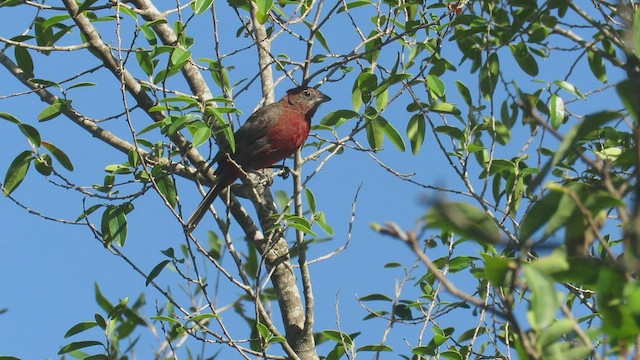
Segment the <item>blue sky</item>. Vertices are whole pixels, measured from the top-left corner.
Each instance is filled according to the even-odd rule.
[[[75,323],[91,320],[99,309],[94,299],[94,284],[98,283],[105,295],[114,303],[127,296],[133,300],[143,291],[146,297],[145,315],[153,317],[156,305],[167,302],[157,291],[145,287],[145,280],[120,259],[108,253],[86,227],[48,221],[27,212],[4,197],[0,204],[4,228],[0,243],[0,281],[3,287],[0,308],[8,311],[0,316],[0,355],[11,355],[26,359],[58,358],[58,349],[68,342],[62,335]],[[400,268],[384,269],[385,264],[395,261],[411,268],[416,258],[404,244],[371,231],[370,222],[396,221],[402,228],[411,229],[427,209],[421,199],[441,197],[436,191],[422,189],[392,175],[362,153],[347,151],[342,155],[334,157],[309,185],[335,231],[333,240],[310,247],[308,258],[320,257],[343,245],[347,238],[354,196],[361,185],[349,247],[339,255],[311,266],[316,300],[316,330],[336,329],[336,302],[339,298],[341,328],[346,332],[363,331],[358,346],[379,343],[386,324],[378,320],[360,321],[367,314],[355,298],[373,293],[393,294],[397,283],[405,276]],[[11,113],[24,122],[36,126],[44,139],[63,149],[71,158],[76,171],[64,174],[78,184],[88,186],[102,181],[105,166],[126,161],[126,156],[97,141],[63,117],[39,124],[36,119],[44,106],[34,94],[0,99],[0,111]],[[159,252],[169,247],[178,248],[184,242],[181,227],[153,191],[135,202],[136,210],[128,216],[129,233],[124,252],[147,272],[166,257]],[[453,176],[431,133],[427,131],[424,147],[418,155],[400,152],[387,140],[379,158],[402,174],[415,172],[414,181],[456,189],[462,189],[461,181]],[[12,195],[17,201],[52,218],[74,220],[81,212],[83,198],[73,191],[54,186],[32,169],[25,180]],[[99,86],[73,90],[70,95],[78,109],[97,118],[118,112],[113,106],[121,106],[117,83],[107,71],[102,70],[79,80],[96,82]],[[86,55],[76,58],[65,53],[48,56],[34,55],[37,77],[60,80],[98,63]],[[4,173],[15,156],[30,147],[18,129],[8,122],[0,122],[0,175]],[[351,80],[323,86],[321,90],[334,99],[321,107],[315,117],[316,122],[331,111],[351,108]],[[14,36],[27,22],[19,8],[4,8],[0,11],[1,37]],[[472,84],[475,78],[464,65],[444,78],[450,100],[466,110],[455,89],[454,80]],[[233,58],[232,82],[255,74],[253,49]],[[406,341],[413,345],[419,325],[395,328],[389,344],[403,353],[411,353]],[[190,28],[199,39],[194,48],[194,57],[204,57],[213,50],[206,40],[211,30],[205,18]],[[538,77],[550,81],[564,74],[571,61],[560,57],[540,63],[542,71]],[[187,214],[200,202],[200,196],[187,181],[179,181],[180,200]],[[242,122],[259,102],[258,85],[237,98],[236,106],[244,112]],[[403,134],[408,116],[401,101],[386,112],[385,117]],[[343,38],[351,33],[334,28],[324,34],[339,53],[353,44]],[[147,333],[138,348],[139,359],[148,358],[162,340]],[[24,87],[7,74],[0,83],[0,96],[25,91]],[[304,50],[294,42],[274,43],[274,53],[286,52],[291,58],[299,57]],[[166,269],[157,280],[179,293],[180,278]],[[528,135],[515,132],[513,147],[499,148],[506,154],[516,154]],[[579,86],[596,87],[595,79],[590,74],[570,78]],[[273,189],[291,189],[291,179],[276,178]],[[140,129],[150,123],[144,114],[133,112],[134,121]],[[237,26],[224,23],[236,19],[235,15],[221,18],[221,27],[234,34]],[[196,231],[195,236],[206,239],[208,216]],[[279,99],[293,84],[285,80],[275,91]],[[223,294],[220,299],[222,306],[240,293],[236,288],[235,293]],[[112,127],[127,140],[127,129],[123,123]],[[446,248],[440,247],[429,254],[433,259],[446,254]],[[95,331],[84,334],[82,338],[101,340],[100,333]],[[477,256],[479,248],[467,245],[465,255]],[[416,296],[412,280],[406,287],[406,297]],[[524,88],[537,86],[523,76],[519,84]],[[70,36],[69,44],[80,43],[77,32]],[[453,317],[442,322],[454,324],[466,319]],[[234,244],[244,242],[239,232],[234,232]],[[446,50],[456,54],[454,43],[445,43]],[[510,72],[516,65],[507,61],[501,65]],[[420,265],[412,277],[419,278],[425,271]],[[598,105],[580,104],[582,112]],[[304,170],[310,172],[316,164],[308,163]],[[216,271],[210,268],[207,273],[213,280]],[[99,212],[91,220],[99,224]],[[216,206],[220,212],[223,204],[218,200]],[[363,133],[358,140],[366,143]]]

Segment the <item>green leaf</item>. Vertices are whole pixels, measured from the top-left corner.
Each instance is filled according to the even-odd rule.
[[[195,0],[192,6],[193,9],[195,14],[198,15],[202,14],[210,8],[213,2],[213,0]]]
[[[481,92],[483,96],[487,101],[491,100],[497,84],[500,71],[499,59],[496,53],[491,53],[483,66],[480,73],[480,86]]]
[[[48,176],[51,175],[52,171],[52,166],[51,168],[52,161],[51,156],[48,154],[43,154],[40,158],[36,158],[34,164],[37,171],[44,176]]]
[[[273,5],[273,0],[255,0],[258,10],[258,19],[260,23],[261,24],[265,24],[268,19],[268,15]]]
[[[67,88],[67,90],[70,90],[76,88],[87,87],[96,86],[96,83],[92,82],[82,82],[74,84]]]
[[[81,322],[77,324],[72,327],[65,333],[64,338],[67,338],[87,330],[97,326],[98,325],[97,323],[93,321],[88,321],[90,322]]]
[[[341,332],[337,330],[325,330],[320,333],[323,335],[339,344],[345,343],[347,346],[351,346],[353,344],[353,340],[348,334]]]
[[[204,126],[197,130],[193,138],[193,143],[192,143],[194,147],[197,147],[208,141],[211,137],[212,133],[210,128],[206,126]]]
[[[20,123],[18,126],[22,133],[26,136],[30,143],[34,145],[36,147],[40,147],[41,145],[41,137],[37,129],[27,124]]]
[[[315,197],[313,193],[309,188],[305,188],[305,192],[307,203],[309,207],[310,212],[313,214],[316,214],[316,208],[317,210]]]
[[[380,116],[375,119],[381,126],[387,136],[396,147],[403,153],[406,149],[403,138],[402,137],[392,124],[382,117]]]
[[[320,122],[320,124],[328,126],[334,126],[338,127],[348,120],[357,117],[358,113],[354,111],[350,110],[337,110],[326,115]]]
[[[172,261],[170,260],[163,260],[163,261],[156,265],[149,274],[145,282],[145,286],[147,286],[159,275],[166,265],[170,263]]]
[[[50,120],[56,117],[61,114],[67,109],[69,102],[61,99],[56,99],[51,105],[47,107],[38,115],[37,119],[42,122]]]
[[[523,264],[524,276],[532,293],[530,300],[530,320],[534,329],[541,330],[550,325],[554,319],[555,315],[558,310],[559,304],[558,297],[556,293],[553,280],[547,275],[543,273],[536,268],[527,264]]]
[[[384,138],[384,130],[377,120],[375,119],[368,122],[366,128],[366,134],[368,142],[371,147],[374,151],[378,151],[382,149]]]
[[[439,202],[427,212],[425,218],[429,227],[436,228],[455,233],[464,237],[475,240],[481,243],[496,243],[500,242],[500,232],[498,227],[494,220],[482,210],[464,202]]]
[[[425,119],[423,114],[414,114],[410,119],[408,123],[406,132],[411,144],[412,152],[415,156],[421,148],[424,141],[426,130],[426,124]]]
[[[182,323],[178,320],[174,318],[165,316],[152,316],[151,318],[152,320],[163,321],[171,323],[177,325],[182,326]]]
[[[175,208],[177,204],[177,192],[174,181],[170,176],[164,174],[157,178],[156,179],[156,184],[160,193],[161,193],[172,208]]]
[[[386,345],[379,344],[377,345],[366,345],[361,347],[357,349],[357,352],[371,351],[372,352],[389,352],[393,351],[393,347],[392,349],[391,347]]]
[[[586,98],[574,85],[566,81],[562,80],[562,81],[559,80],[552,82],[561,88],[573,94],[582,99]]]
[[[328,43],[322,32],[318,29],[316,29],[315,36],[318,41],[327,51],[327,52],[331,53]]]
[[[473,102],[471,96],[471,94],[468,88],[465,84],[458,80],[456,80],[456,86],[458,90],[458,91],[468,106],[471,107],[473,106]]]
[[[98,204],[97,204],[90,207],[86,210],[77,218],[75,222],[78,222],[88,216],[96,210],[103,206],[104,205]]]
[[[563,101],[561,97],[553,93],[550,100],[550,106],[551,122],[553,129],[557,129],[561,126],[564,121],[565,113],[565,106]]]
[[[88,347],[95,346],[104,346],[101,342],[97,341],[81,341],[77,342],[74,342],[66,345],[62,347],[58,353],[58,355],[60,355],[68,353],[72,351]]]
[[[456,105],[451,103],[445,102],[438,102],[440,103],[435,103],[429,107],[429,111],[440,113],[449,113],[453,114],[459,112],[455,106]]]
[[[594,76],[601,82],[606,83],[608,80],[606,72],[606,69],[601,53],[599,52],[588,50],[588,63],[591,70]]]
[[[554,321],[551,325],[544,329],[538,336],[538,340],[536,344],[538,347],[540,349],[553,344],[568,334],[571,333],[576,325],[575,321],[571,319],[560,319],[562,320]]]
[[[507,286],[511,281],[514,270],[517,269],[517,264],[514,259],[502,256],[491,256],[487,254],[481,254],[485,264],[484,274],[487,280],[497,286]]]
[[[125,214],[120,206],[108,205],[102,216],[101,227],[102,233],[105,246],[109,246],[114,242],[120,247],[124,246],[127,234],[127,222]]]
[[[5,176],[4,183],[4,192],[5,196],[10,195],[20,184],[24,179],[28,171],[30,165],[32,161],[35,157],[31,151],[23,151],[13,160],[9,167]]]
[[[201,314],[190,317],[189,320],[196,322],[198,322],[204,320],[213,318],[218,319],[220,318],[220,316],[212,313],[208,313],[204,314]]]
[[[635,49],[636,56],[640,56],[640,10],[637,10],[635,14],[633,24],[633,42]]]
[[[445,97],[446,90],[444,82],[438,77],[432,74],[428,74],[426,79],[428,88],[431,93],[436,97],[442,99]]]
[[[320,211],[314,214],[314,220],[318,226],[320,226],[325,233],[330,236],[334,236],[334,231],[332,227],[326,222],[326,218],[324,212]]]
[[[371,294],[366,296],[365,296],[358,299],[360,301],[386,301],[391,302],[394,300],[392,299],[386,295],[382,294]]]
[[[150,77],[152,76],[155,69],[156,62],[152,59],[149,53],[144,51],[138,51],[140,52],[136,52],[136,58],[138,62],[138,63],[145,74]]]
[[[267,340],[271,338],[273,335],[267,327],[267,326],[259,322],[257,322],[256,325],[256,327],[259,333],[262,338]]]
[[[28,78],[34,78],[34,66],[32,58],[27,48],[19,46],[15,46],[14,51],[16,59],[16,62],[18,66],[24,73]]]
[[[539,69],[537,63],[535,59],[531,54],[525,42],[521,42],[517,44],[510,44],[509,47],[511,51],[513,56],[520,67],[524,72],[531,76],[537,76]]]
[[[42,145],[50,152],[63,167],[69,171],[73,171],[74,168],[68,156],[56,146],[48,142],[42,141]]]
[[[599,113],[589,115],[584,118],[581,122],[570,129],[565,136],[564,139],[552,157],[541,170],[539,175],[529,184],[529,191],[532,192],[542,181],[549,171],[553,168],[568,155],[569,152],[574,150],[577,143],[584,140],[585,136],[595,130],[601,128],[604,124],[620,117],[620,113],[604,111]]]
[[[14,116],[8,113],[4,112],[0,112],[0,118],[2,118],[11,122],[15,124],[20,124],[21,122]]]
[[[178,66],[188,61],[191,57],[191,52],[187,50],[185,50],[181,48],[176,47],[173,51],[171,55],[171,63],[177,66]]]

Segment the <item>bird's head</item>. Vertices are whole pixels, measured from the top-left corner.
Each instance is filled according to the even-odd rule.
[[[305,113],[310,118],[315,112],[320,104],[331,100],[331,98],[316,89],[304,86],[289,89],[283,101],[285,101],[291,106]]]

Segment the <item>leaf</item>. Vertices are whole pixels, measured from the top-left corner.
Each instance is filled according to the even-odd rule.
[[[163,261],[156,265],[149,274],[145,282],[145,286],[147,286],[159,275],[166,265],[170,263],[172,261],[170,260],[163,260]]]
[[[362,301],[386,301],[391,302],[394,300],[392,299],[386,295],[382,294],[372,294],[360,298],[357,300]]]
[[[588,50],[588,63],[591,70],[594,76],[600,81],[604,83],[608,82],[606,71],[606,69],[601,53],[599,52]]]
[[[0,112],[0,118],[2,118],[11,122],[15,124],[20,124],[21,122],[14,116],[8,113],[4,112]]]
[[[315,36],[318,41],[327,51],[327,52],[331,53],[328,43],[322,32],[318,29],[316,29]]]
[[[213,318],[218,319],[220,318],[220,316],[212,313],[208,313],[204,314],[201,314],[190,317],[189,320],[196,322],[198,322],[204,320]]]
[[[76,222],[78,222],[88,216],[96,210],[103,206],[104,205],[98,204],[97,204],[90,207],[81,214],[75,221]]]
[[[177,325],[182,326],[182,323],[178,320],[174,318],[166,316],[152,316],[151,318],[152,320],[163,321],[171,323]]]
[[[18,126],[22,133],[26,136],[30,143],[34,145],[36,147],[40,147],[41,145],[41,137],[37,129],[31,125],[20,123]]]
[[[640,11],[636,11],[634,18],[632,30],[633,30],[633,42],[635,49],[636,56],[640,56]]]
[[[72,327],[65,333],[64,338],[67,338],[97,326],[98,325],[97,323],[93,321],[88,321],[90,322],[81,322],[77,324]]]
[[[403,138],[402,137],[392,124],[382,117],[380,116],[375,119],[381,126],[387,136],[396,147],[403,153],[406,149]]]
[[[378,151],[382,149],[384,138],[384,130],[375,119],[368,122],[366,128],[366,134],[368,142],[371,147],[374,151]]]
[[[531,54],[525,42],[521,42],[517,44],[510,44],[509,47],[511,51],[513,56],[520,67],[524,72],[531,76],[537,76],[539,71],[537,63],[535,59]]]
[[[320,124],[328,126],[334,126],[338,127],[344,123],[348,120],[354,118],[358,116],[357,112],[350,110],[337,110],[326,115],[320,122]]]
[[[408,123],[406,132],[411,144],[412,152],[415,156],[421,148],[424,141],[426,129],[426,124],[425,119],[423,114],[414,114],[410,119]]]
[[[483,66],[480,73],[480,86],[481,92],[483,96],[487,101],[491,100],[492,96],[497,84],[500,71],[499,59],[496,53],[493,53],[489,55],[487,60]]]
[[[191,56],[191,52],[187,50],[186,50],[176,47],[173,51],[171,55],[171,63],[177,66],[178,66],[188,61]]]
[[[523,268],[524,272],[524,276],[532,293],[530,300],[530,320],[534,329],[541,330],[550,325],[554,318],[559,306],[559,301],[555,289],[553,280],[547,275],[541,272],[535,267],[526,264]]]
[[[198,15],[202,14],[210,8],[213,2],[213,0],[195,0],[192,6],[193,9],[195,14]]]
[[[357,352],[369,351],[376,352],[389,352],[394,350],[389,346],[381,344],[377,344],[379,345],[366,345],[361,347],[357,349]]]
[[[444,82],[439,78],[433,74],[429,74],[426,79],[428,88],[431,93],[436,97],[441,99],[445,97],[445,95],[446,91]]]
[[[16,58],[16,62],[18,66],[24,73],[28,78],[34,78],[34,66],[32,58],[27,48],[20,46],[15,46],[14,53]]]
[[[573,94],[582,99],[586,98],[574,85],[568,82],[563,80],[561,81],[557,80],[557,81],[552,82],[561,88]]]
[[[138,63],[145,74],[150,77],[152,76],[155,68],[155,63],[153,59],[151,57],[148,52],[142,51],[138,51],[140,52],[136,52],[136,58],[138,62]]]
[[[265,24],[268,19],[268,15],[273,5],[273,0],[255,0],[258,10],[258,19],[260,23],[261,24]]]
[[[52,104],[44,109],[37,117],[38,121],[42,122],[50,120],[56,117],[61,114],[66,110],[68,106],[68,102],[60,99],[56,99]]]
[[[517,269],[517,264],[514,259],[502,256],[491,256],[487,254],[481,254],[485,264],[484,277],[496,286],[507,286],[511,281],[513,272]]]
[[[103,214],[101,224],[102,235],[105,246],[109,246],[114,242],[120,247],[124,246],[127,234],[127,222],[125,214],[120,206],[109,205]]]
[[[73,171],[74,168],[68,156],[56,146],[48,142],[42,141],[42,145],[50,152],[63,167],[69,171]]]
[[[438,102],[440,103],[435,103],[429,107],[429,111],[440,113],[449,113],[453,114],[459,112],[455,106],[455,104],[444,102]]]
[[[308,206],[311,213],[314,214],[316,213],[316,202],[315,197],[313,193],[309,188],[305,188],[305,193]]]
[[[520,237],[523,241],[527,241],[541,226],[548,222],[558,209],[560,201],[563,194],[559,192],[550,192],[542,199],[534,203],[530,210],[526,214],[520,228]]]
[[[615,119],[620,117],[620,113],[605,111],[586,116],[581,122],[570,129],[565,136],[564,139],[554,154],[554,156],[544,165],[539,174],[529,185],[528,192],[533,192],[535,189],[539,185],[549,172],[554,167],[567,156],[569,152],[574,150],[577,143],[584,140],[585,136],[595,130],[600,128],[605,124]]]
[[[96,83],[92,82],[82,82],[74,84],[67,88],[67,90],[70,90],[76,88],[85,87],[96,86]]]
[[[161,193],[172,208],[175,208],[177,204],[177,192],[174,181],[170,176],[164,174],[156,178],[156,184],[160,193]]]
[[[68,353],[72,351],[84,348],[93,346],[97,346],[99,345],[104,347],[104,346],[101,342],[97,341],[80,341],[78,342],[74,342],[66,345],[62,347],[58,353],[58,355],[60,355]]]
[[[498,227],[492,218],[483,211],[469,204],[461,202],[439,202],[427,212],[425,218],[429,227],[436,228],[455,233],[464,237],[475,240],[481,243],[496,243],[500,242],[500,232]]]
[[[212,133],[210,128],[208,126],[204,126],[199,129],[198,129],[194,135],[193,139],[193,143],[192,143],[194,147],[197,147],[208,141],[211,137]]]
[[[551,124],[554,129],[558,129],[564,121],[565,113],[565,106],[563,101],[561,97],[555,94],[551,96],[550,102]]]
[[[456,80],[456,86],[458,90],[458,91],[464,100],[466,104],[470,107],[474,106],[473,105],[471,94],[468,88],[465,84],[458,80]]]
[[[24,179],[28,171],[30,165],[32,161],[35,157],[31,151],[23,151],[13,160],[9,167],[5,176],[4,183],[4,192],[5,196],[10,195],[20,184]]]
[[[562,320],[555,321],[542,332],[539,334],[537,343],[536,345],[541,349],[547,346],[555,343],[566,335],[572,332],[576,324],[574,320],[570,319],[560,319]]]

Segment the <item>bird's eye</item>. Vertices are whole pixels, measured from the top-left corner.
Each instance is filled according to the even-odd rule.
[[[311,91],[307,89],[308,90],[305,90],[302,92],[303,96],[307,98],[311,97]]]

